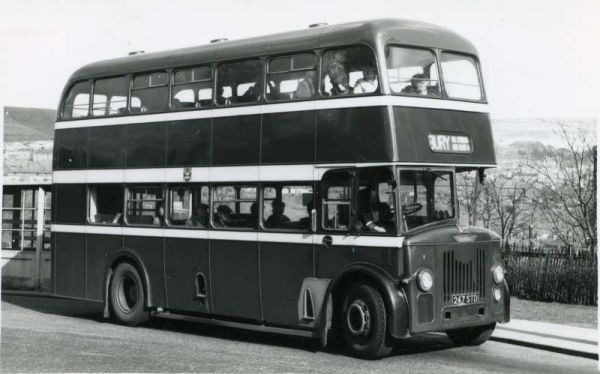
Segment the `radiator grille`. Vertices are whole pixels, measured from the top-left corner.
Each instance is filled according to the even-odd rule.
[[[474,251],[469,251],[469,256],[458,258],[454,250],[448,251],[443,253],[443,298],[445,303],[451,302],[451,298],[453,294],[478,293],[480,298],[485,298],[485,251],[481,248]]]

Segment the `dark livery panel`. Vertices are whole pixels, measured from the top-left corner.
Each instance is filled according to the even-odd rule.
[[[55,139],[55,170],[199,166],[214,166],[362,162],[384,162],[470,164],[496,164],[489,114],[449,110],[403,107],[393,107],[393,123],[390,119],[388,107],[368,107],[318,110],[178,121],[56,130]],[[429,136],[463,136],[471,144],[466,152],[432,151]]]

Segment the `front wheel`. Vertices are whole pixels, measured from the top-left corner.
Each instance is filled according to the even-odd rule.
[[[487,341],[491,336],[494,331],[496,325],[497,324],[493,323],[489,325],[466,328],[447,331],[448,337],[457,345],[462,345],[473,346],[480,345]]]
[[[143,283],[137,269],[129,263],[120,263],[115,269],[111,280],[110,289],[110,305],[114,316],[118,322],[131,326],[136,326],[142,324],[147,321],[149,317],[149,313],[145,308],[145,299]]]
[[[345,345],[352,355],[363,358],[379,358],[388,355],[392,349],[387,331],[387,318],[385,305],[382,296],[378,290],[369,284],[362,284],[355,283],[349,287],[344,296],[342,305],[337,322]]]

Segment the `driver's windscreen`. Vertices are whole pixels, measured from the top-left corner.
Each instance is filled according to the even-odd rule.
[[[424,169],[422,170],[404,170],[400,172],[400,184],[398,190],[398,194],[403,217],[408,230],[413,228],[433,222],[443,220],[455,218],[453,173],[450,171]]]

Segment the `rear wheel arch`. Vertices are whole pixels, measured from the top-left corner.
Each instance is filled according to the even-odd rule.
[[[105,271],[104,296],[104,302],[105,306],[104,311],[104,317],[109,317],[109,298],[110,286],[115,268],[121,263],[125,262],[131,264],[137,271],[143,283],[145,306],[147,308],[152,306],[152,300],[151,285],[148,272],[142,260],[134,251],[128,249],[124,249],[115,253],[107,262],[107,266]]]

